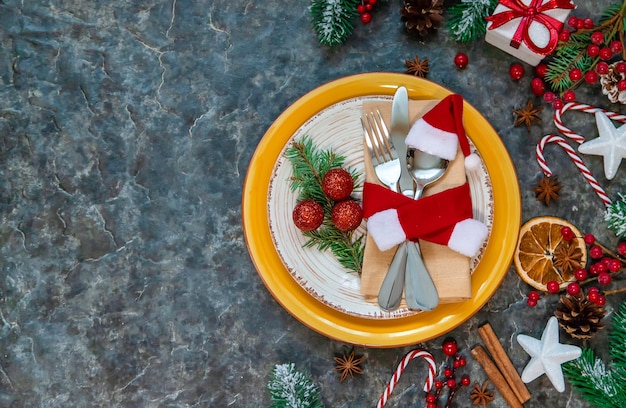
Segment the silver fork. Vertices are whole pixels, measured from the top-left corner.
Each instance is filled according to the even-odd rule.
[[[389,132],[380,112],[376,111],[375,113],[365,114],[365,117],[361,119],[367,145],[376,176],[385,185],[393,191],[398,191],[398,182],[400,178],[403,162],[401,162],[391,140]],[[383,310],[395,310],[401,302],[404,284],[407,255],[407,246],[403,244],[398,249],[383,281],[378,296],[378,303]]]

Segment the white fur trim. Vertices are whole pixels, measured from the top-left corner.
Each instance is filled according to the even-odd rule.
[[[445,131],[431,125],[423,119],[419,119],[411,128],[405,140],[406,144],[433,155],[449,160],[453,160],[456,156],[458,144],[458,134]]]
[[[460,253],[469,257],[473,257],[477,254],[488,234],[488,229],[483,223],[473,219],[466,219],[456,224],[447,245],[452,249]]]
[[[374,214],[367,219],[367,226],[368,234],[370,234],[376,244],[381,251],[386,251],[406,240],[406,235],[399,221],[397,210],[393,209],[389,209]]]
[[[479,156],[475,153],[471,153],[471,154],[464,158],[465,167],[466,171],[471,171],[469,172],[475,171],[479,169],[481,165],[481,161]]]

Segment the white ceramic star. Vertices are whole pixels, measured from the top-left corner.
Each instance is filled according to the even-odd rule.
[[[626,124],[616,128],[604,112],[597,112],[595,113],[599,137],[581,144],[578,149],[579,153],[594,155],[599,155],[604,157],[604,168],[605,176],[609,181],[615,176],[621,163],[622,159],[626,158]]]
[[[580,357],[582,350],[578,346],[559,344],[559,332],[558,321],[556,317],[552,316],[548,321],[540,340],[521,334],[517,336],[517,341],[522,347],[532,358],[523,370],[521,378],[527,384],[545,373],[555,388],[559,392],[563,392],[565,388],[564,378],[562,373],[561,364]]]

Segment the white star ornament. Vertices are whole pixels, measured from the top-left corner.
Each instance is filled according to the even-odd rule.
[[[521,377],[524,383],[528,383],[545,373],[548,378],[559,393],[565,391],[565,384],[561,364],[579,358],[582,352],[581,348],[576,346],[561,344],[559,342],[559,330],[557,318],[553,316],[548,321],[540,340],[521,334],[517,336],[517,341],[522,347],[531,357],[531,359],[524,369]]]
[[[605,176],[608,180],[612,180],[616,174],[621,163],[622,159],[626,158],[626,124],[616,128],[606,114],[602,112],[597,112],[595,114],[599,137],[581,144],[577,150],[581,153],[586,154],[604,156],[604,168]]]

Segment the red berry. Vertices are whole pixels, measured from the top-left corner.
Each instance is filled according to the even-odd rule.
[[[598,45],[594,44],[591,44],[587,46],[587,54],[591,57],[595,57],[599,55],[599,53],[600,49]]]
[[[575,92],[571,90],[567,90],[569,91],[564,92],[563,97],[563,101],[566,102],[571,102],[575,101],[576,97]]]
[[[369,5],[370,3],[373,7],[377,2],[377,0],[369,0]]]
[[[440,389],[444,387],[444,385],[443,381],[439,380],[435,380],[434,385],[434,386],[436,389]]]
[[[452,389],[453,388],[456,386],[456,380],[452,378],[451,378],[447,380],[446,385],[450,388]]]
[[[447,378],[449,378],[453,376],[454,374],[453,370],[450,368],[445,368],[443,372],[444,376]]]
[[[569,294],[574,296],[579,294],[581,290],[580,284],[576,282],[570,282],[567,287],[567,291]]]
[[[609,67],[607,63],[603,61],[599,62],[598,62],[595,69],[598,74],[603,75],[608,73],[609,69]]]
[[[599,76],[598,76],[597,72],[593,71],[589,71],[585,74],[584,78],[587,83],[592,84],[596,82],[597,82]]]
[[[581,69],[577,68],[573,68],[569,73],[569,78],[573,81],[577,81],[581,79],[583,74],[582,73]]]
[[[593,234],[587,233],[589,234],[585,234],[584,239],[585,243],[588,245],[593,245],[595,242],[595,237]]]
[[[623,242],[618,243],[617,248],[618,253],[621,255],[625,255],[626,253],[626,243],[625,241],[621,241]]]
[[[567,226],[565,226],[561,228],[561,232],[560,230],[562,236],[565,241],[570,241],[574,239],[574,234],[571,228]]]
[[[620,53],[622,51],[623,47],[621,41],[617,40],[615,40],[611,42],[609,46],[613,53],[616,54]]]
[[[436,403],[427,403],[427,404],[426,408],[437,408],[437,407]]]
[[[577,26],[578,18],[574,16],[570,16],[567,21],[567,25],[568,25],[573,28],[577,28]]]
[[[554,294],[558,293],[560,289],[560,286],[558,282],[553,280],[551,281],[550,281],[546,284],[548,292]]]
[[[584,20],[582,19],[578,19],[577,23],[576,24],[576,28],[579,29],[583,29],[585,27]]]
[[[560,32],[558,37],[561,42],[568,42],[571,36],[571,31],[567,29],[564,29]]]
[[[336,228],[343,232],[355,230],[361,223],[363,216],[363,211],[359,203],[353,200],[345,200],[337,203],[333,206],[331,214],[331,219]]]
[[[592,19],[590,18],[585,18],[583,21],[583,27],[586,29],[590,29],[594,27],[594,23]]]
[[[467,375],[463,375],[461,380],[461,384],[464,386],[469,386],[471,383],[470,377]]]
[[[610,60],[613,54],[613,53],[610,48],[606,47],[600,49],[599,54],[600,59],[604,60],[605,61]]]
[[[527,305],[530,307],[535,307],[537,305],[537,301],[536,300],[528,299],[527,300]]]
[[[588,293],[587,298],[591,303],[597,303],[598,300],[600,296],[599,292],[590,292],[592,293]]]
[[[443,353],[447,356],[453,356],[457,353],[458,349],[458,348],[457,344],[455,340],[445,340],[442,346],[442,349]]]
[[[365,6],[366,11],[371,11],[372,9],[373,8],[371,3],[367,3]]]
[[[597,31],[593,33],[592,34],[590,38],[591,42],[597,45],[601,45],[604,41],[604,34],[601,32]]]
[[[599,293],[600,291],[598,287],[593,286],[588,289],[588,293]]]
[[[594,259],[599,259],[603,256],[603,252],[601,248],[602,247],[596,246],[598,245],[593,245],[589,250],[589,255]]]
[[[598,269],[598,264],[593,264],[589,266],[589,272],[594,276],[599,274],[601,272]]]
[[[547,64],[543,63],[541,63],[535,67],[535,74],[540,78],[545,78],[548,68]]]
[[[622,264],[619,260],[615,259],[610,259],[609,262],[608,268],[610,272],[616,272],[620,270],[622,266]]]
[[[541,96],[544,94],[545,90],[545,85],[542,79],[537,77],[538,78],[534,78],[531,82],[531,89],[533,93],[537,96]]]
[[[372,16],[370,13],[364,12],[365,13],[361,14],[361,17],[360,17],[363,24],[367,24],[371,22]]]
[[[429,403],[435,403],[437,401],[437,397],[435,395],[431,394],[429,394],[426,398],[426,402]]]
[[[596,262],[596,273],[598,274],[609,271],[608,270],[608,267],[606,263],[602,262],[598,262],[597,264]]]
[[[536,291],[530,291],[528,295],[528,299],[534,300],[537,301],[540,299],[540,294]]]
[[[612,279],[610,273],[606,272],[603,272],[598,275],[598,283],[601,285],[605,285],[603,286],[610,284]]]
[[[340,201],[348,198],[352,192],[354,187],[354,182],[351,175],[347,170],[340,168],[336,168],[328,171],[324,176],[322,180],[322,189],[325,195],[332,200],[336,201]]]
[[[324,219],[324,211],[322,205],[312,199],[308,199],[297,203],[292,213],[292,219],[297,228],[305,232],[312,231],[318,228],[322,223]]]
[[[459,53],[458,52],[454,58],[454,63],[459,69],[463,69],[467,67],[469,60],[468,56],[464,53]]]
[[[513,63],[510,67],[509,71],[510,77],[514,80],[518,80],[522,78],[525,72],[524,66],[522,64],[518,63]]]
[[[559,110],[564,107],[564,102],[561,100],[559,99],[557,99],[553,101],[552,105],[554,110]]]
[[[588,278],[588,273],[586,269],[582,268],[577,268],[574,273],[574,276],[577,281],[583,281]]]
[[[603,295],[599,295],[598,298],[595,303],[599,306],[604,306],[606,303],[606,297]]]
[[[619,61],[616,65],[617,71],[621,73],[626,73],[626,62],[622,61]]]
[[[617,86],[619,91],[623,91],[626,90],[626,80],[623,80],[623,79],[619,81],[618,82]]]
[[[554,93],[550,91],[547,91],[543,96],[543,98],[546,103],[551,103],[554,101],[556,97]]]
[[[462,367],[466,366],[467,362],[467,361],[464,357],[460,356],[457,359],[457,360],[459,363],[460,367]]]
[[[365,9],[365,5],[363,4],[359,4],[357,7],[357,11],[359,14],[363,14],[366,10]]]

